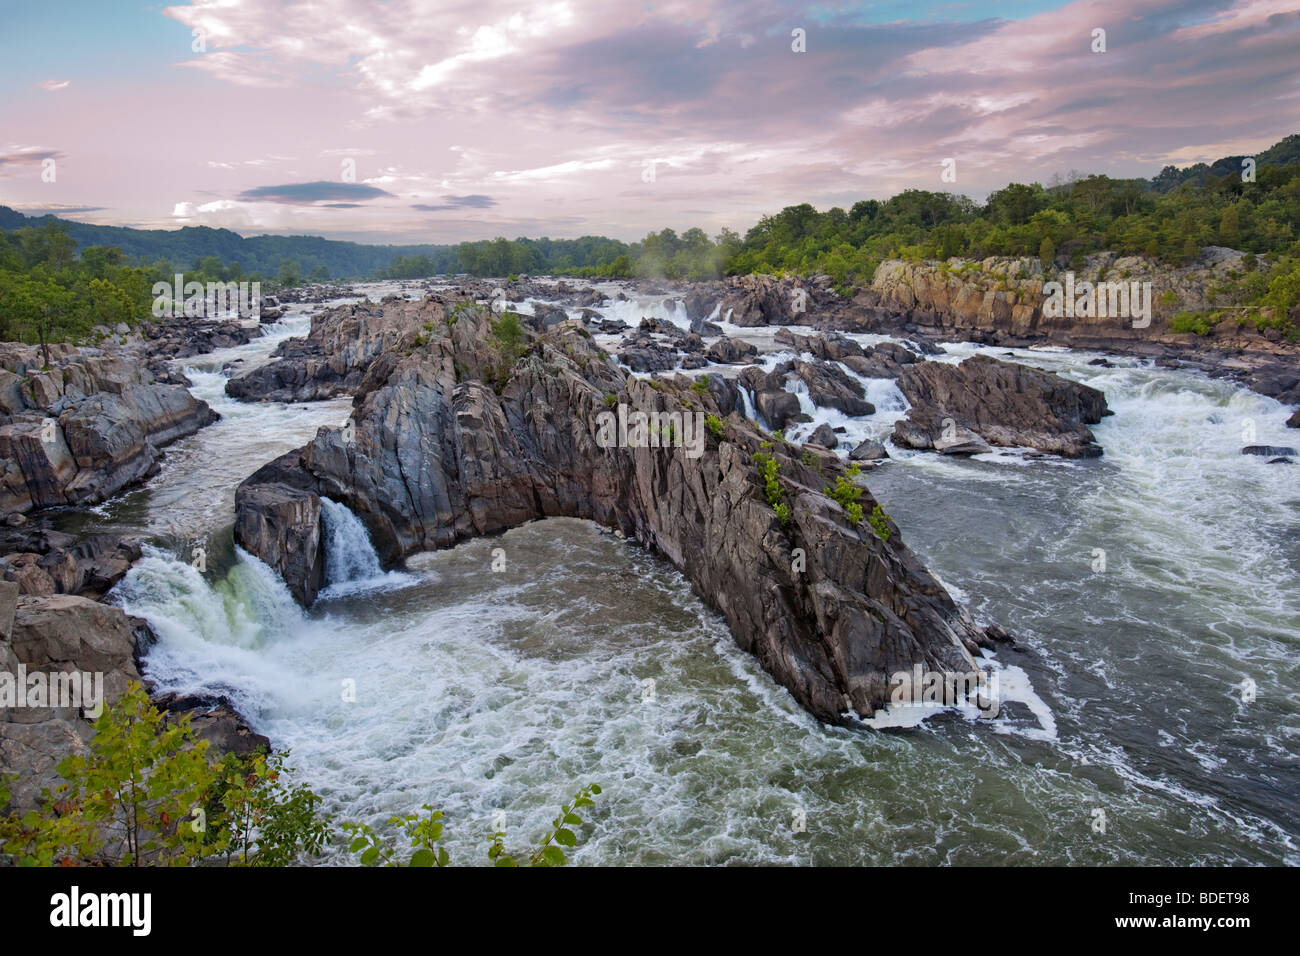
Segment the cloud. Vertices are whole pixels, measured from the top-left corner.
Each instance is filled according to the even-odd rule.
[[[367,200],[382,197],[392,197],[391,193],[373,186],[363,184],[325,181],[310,182],[258,187],[246,190],[239,194],[239,199],[248,202],[272,202],[295,205],[310,205],[325,203],[336,208],[351,208],[359,204],[349,200]]]
[[[28,216],[41,216],[46,215],[63,216],[91,212],[101,211],[108,207],[87,205],[43,204],[13,203],[10,207]]]
[[[55,92],[67,88],[71,82],[70,80],[62,80],[62,81],[50,79],[34,84],[38,87],[49,92]]]
[[[1044,181],[1070,169],[1150,177],[1163,166],[1253,152],[1300,128],[1300,14],[1294,0],[1050,0],[999,6],[916,0],[913,6],[783,0],[542,0],[526,10],[519,1],[303,0],[175,1],[164,15],[204,33],[207,51],[185,60],[181,81],[123,93],[146,116],[178,115],[200,103],[209,116],[236,117],[217,136],[174,139],[160,159],[144,123],[127,118],[110,151],[94,135],[102,127],[61,99],[57,131],[40,134],[87,162],[78,172],[79,199],[103,201],[137,221],[166,221],[159,195],[191,197],[193,220],[239,228],[372,234],[379,242],[402,230],[436,232],[430,241],[490,236],[516,222],[556,236],[574,218],[574,234],[602,232],[628,239],[665,226],[741,229],[788,204],[841,205],[914,188],[957,191],[978,198],[1010,181]],[[0,167],[40,164],[39,151],[0,148]],[[339,158],[356,157],[356,183],[300,182],[339,176]],[[231,179],[260,164],[254,182],[282,182],[240,192]],[[1092,29],[1107,29],[1107,52],[1092,53]],[[790,49],[794,27],[807,29],[807,52]],[[942,181],[940,162],[956,159],[957,183]],[[152,69],[171,71],[177,55],[161,51]],[[1010,20],[999,9],[1041,11]],[[208,200],[227,196],[234,205],[214,208]]]
[[[10,153],[0,153],[0,169],[7,165],[20,166],[40,166],[45,160],[62,158],[64,154],[58,150],[35,147],[10,147]]]
[[[432,205],[420,203],[411,205],[412,209],[424,211],[441,211],[468,208],[483,209],[498,205],[497,201],[490,196],[479,194],[473,194],[462,196],[447,195],[442,197],[445,204]]]

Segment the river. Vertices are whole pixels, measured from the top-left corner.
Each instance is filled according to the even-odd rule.
[[[807,715],[733,642],[724,623],[671,566],[583,521],[554,519],[409,560],[404,571],[382,572],[361,524],[342,505],[325,504],[330,566],[349,568],[304,612],[272,571],[231,544],[234,485],[260,465],[346,419],[351,401],[245,405],[224,397],[227,364],[264,362],[278,341],[309,328],[308,306],[295,306],[270,335],[235,349],[178,362],[223,421],[169,448],[161,472],[146,486],[81,516],[81,526],[144,530],[155,543],[110,597],[159,633],[145,670],[165,690],[226,693],[340,818],[377,823],[430,802],[444,810],[453,863],[485,863],[487,838],[500,812],[516,847],[541,834],[561,799],[591,780],[604,787],[574,859],[587,864],[1300,864],[1300,587],[1300,501],[1295,468],[1238,454],[1250,426],[1258,443],[1294,444],[1279,403],[1200,373],[1112,357],[1113,369],[1089,365],[1092,353],[1015,350],[1016,359],[1103,389],[1115,414],[1094,428],[1105,457],[1072,463],[1006,451],[965,461],[898,449],[867,480],[910,544],[979,620],[1000,622],[1017,636],[1020,648],[1000,650],[995,665],[1023,685],[1015,703],[993,722],[946,712],[907,729],[828,728]],[[817,421],[842,426],[850,439],[886,436],[907,405],[892,381],[864,382],[878,412],[861,420],[805,405]],[[644,314],[683,321],[666,298],[635,299],[598,310],[634,323]],[[770,349],[772,330],[729,330]],[[956,361],[981,347],[954,343],[940,360]],[[197,542],[209,555],[204,574],[190,563]],[[359,285],[375,299],[396,285]],[[324,862],[351,862],[336,850]]]

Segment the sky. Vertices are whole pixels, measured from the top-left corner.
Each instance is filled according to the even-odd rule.
[[[1151,177],[1161,168],[1256,152],[1300,129],[1300,3],[1295,0],[1111,0],[975,2],[790,3],[773,0],[537,0],[528,4],[483,0],[213,0],[181,4],[104,0],[0,0],[0,203],[24,212],[141,228],[226,227],[243,234],[310,234],[365,242],[442,243],[506,236],[605,235],[631,241],[663,227],[746,230],[763,215],[803,201],[822,209],[918,188],[958,192],[979,199],[1010,182],[1044,182],[1072,171]]]

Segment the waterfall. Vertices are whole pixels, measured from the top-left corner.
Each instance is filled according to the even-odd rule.
[[[751,421],[760,422],[751,391],[746,385],[738,384],[738,390],[743,400],[745,417]]]
[[[236,547],[236,561],[225,577],[210,583],[196,568],[159,548],[145,545],[143,556],[112,591],[112,601],[129,614],[146,618],[160,641],[149,652],[145,671],[162,692],[227,694],[246,715],[255,715],[287,678],[265,655],[268,648],[309,631],[312,627],[279,576],[259,559]]]
[[[322,496],[322,514],[325,545],[324,567],[326,584],[330,586],[362,581],[382,577],[383,570],[365,527],[352,511],[345,506]]]

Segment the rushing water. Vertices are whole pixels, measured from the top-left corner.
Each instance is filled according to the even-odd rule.
[[[151,486],[103,510],[99,520],[153,529],[159,540],[113,594],[160,634],[146,669],[165,689],[226,692],[341,817],[377,823],[430,802],[446,810],[453,859],[478,862],[498,810],[518,844],[540,833],[559,800],[588,780],[604,787],[576,858],[587,863],[971,864],[976,863],[1296,863],[1300,797],[1300,634],[1300,497],[1293,468],[1237,454],[1249,424],[1260,443],[1288,443],[1278,403],[1196,373],[1119,360],[1111,370],[1087,365],[1088,354],[1020,351],[1016,358],[1104,389],[1115,415],[1096,428],[1104,459],[1069,463],[1005,452],[964,461],[899,450],[867,480],[908,541],[979,618],[1004,623],[1021,642],[997,655],[1007,674],[1023,674],[1032,710],[1013,707],[995,722],[944,714],[908,730],[826,728],[811,718],[746,655],[672,567],[582,521],[550,520],[409,561],[405,571],[384,574],[359,522],[340,504],[325,502],[328,587],[310,610],[299,609],[273,571],[227,543],[205,576],[171,545],[203,533],[228,540],[234,484],[260,464],[346,417],[347,402],[303,406],[237,405],[220,394],[227,354],[192,362],[197,391],[227,418],[172,450]],[[846,428],[845,442],[885,436],[907,405],[891,381],[865,381],[878,413],[860,420],[806,405],[816,419]],[[669,301],[658,299],[604,309],[632,323],[649,314],[685,322]],[[261,361],[272,343],[259,339],[232,357]],[[771,330],[734,330],[769,348]],[[954,344],[943,361],[957,361],[977,348]]]

